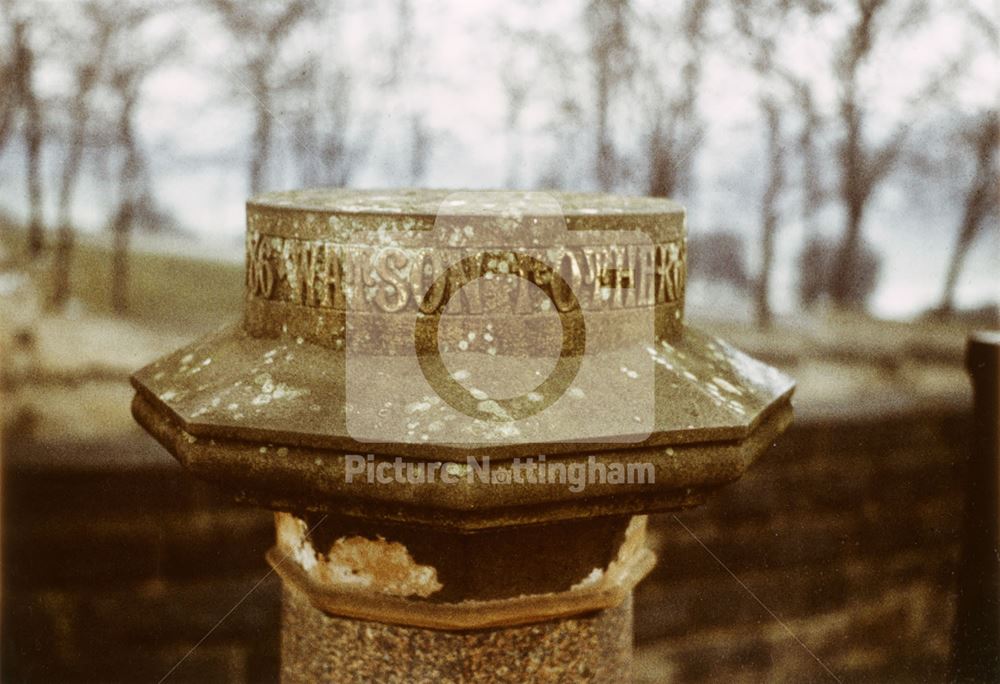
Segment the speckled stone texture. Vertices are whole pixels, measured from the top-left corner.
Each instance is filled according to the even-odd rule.
[[[302,510],[463,532],[681,509],[700,504],[705,495],[738,478],[791,420],[792,378],[683,323],[687,263],[683,208],[669,200],[598,194],[316,189],[274,193],[251,199],[247,205],[246,295],[242,320],[150,364],[133,375],[135,419],[194,474],[225,486],[239,500],[277,510]],[[373,474],[386,465],[455,464],[461,474],[470,457],[492,460],[497,478],[430,479],[417,487],[402,478],[356,477],[347,465],[350,454],[370,454]],[[639,468],[651,475],[624,481],[592,477],[584,493],[559,481],[529,482],[514,476],[513,459],[544,455],[561,468]],[[439,357],[454,346],[461,354],[463,373],[508,387],[512,373],[561,363],[531,391],[497,400],[480,398],[457,379]],[[521,390],[539,381],[531,371]]]
[[[332,682],[346,684],[367,682],[411,684],[422,683],[578,682],[597,683],[630,681],[632,652],[632,596],[618,607],[585,616],[507,629],[463,632],[447,632],[332,617],[315,608],[301,591],[286,585],[283,595],[282,663],[281,680],[284,684]]]

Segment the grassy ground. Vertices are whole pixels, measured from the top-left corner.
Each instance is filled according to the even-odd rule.
[[[239,317],[242,305],[243,265],[179,255],[134,252],[131,256],[129,286],[130,309],[126,318],[144,326],[175,331],[205,331]],[[111,257],[109,242],[105,236],[89,237],[79,239],[73,255],[71,275],[72,295],[89,314],[110,315]],[[13,262],[24,263],[24,232],[4,224],[0,229],[0,242]],[[29,272],[40,292],[47,296],[51,286],[51,255],[47,255]]]

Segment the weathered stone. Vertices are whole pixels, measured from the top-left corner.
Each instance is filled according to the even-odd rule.
[[[683,209],[666,200],[605,195],[322,190],[267,194],[248,202],[246,301],[243,320],[150,365],[133,375],[135,418],[191,471],[228,489],[238,499],[276,509],[278,543],[267,558],[286,586],[283,677],[288,681],[610,681],[628,673],[632,589],[655,562],[644,542],[645,513],[695,506],[711,491],[737,478],[791,421],[791,379],[683,323],[686,259]],[[478,382],[527,382],[528,390],[501,397],[462,382],[471,376]],[[465,364],[460,372],[448,365],[447,354]]]
[[[282,681],[287,684],[327,682],[378,682],[408,684],[412,682],[461,683],[588,682],[606,684],[630,680],[632,652],[632,596],[613,608],[571,618],[502,629],[451,632],[341,618],[321,612],[297,588],[286,586],[283,601],[282,650]]]

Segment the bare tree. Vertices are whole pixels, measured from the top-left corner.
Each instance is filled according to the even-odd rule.
[[[35,52],[29,43],[29,26],[23,18],[14,22],[12,29],[12,48],[10,57],[3,69],[3,82],[10,85],[3,89],[0,116],[0,151],[15,131],[16,119],[21,113],[25,152],[27,192],[29,203],[28,254],[32,259],[40,254],[44,246],[43,204],[41,162],[44,122],[34,84],[35,62]]]
[[[1000,218],[1000,120],[1000,109],[991,106],[976,116],[967,118],[959,131],[964,155],[970,153],[974,160],[974,166],[965,195],[962,217],[954,250],[949,261],[939,310],[946,314],[954,312],[957,283],[969,251],[976,238],[988,221]],[[985,42],[985,49],[993,55],[1000,44],[1000,24],[995,13],[991,17],[971,3],[961,6],[970,26]]]
[[[20,93],[16,82],[19,72],[18,66],[19,46],[25,41],[21,35],[24,31],[22,22],[13,22],[10,27],[11,37],[11,47],[8,55],[6,47],[4,49],[3,62],[0,66],[0,76],[4,83],[8,83],[14,86],[0,90],[0,152],[1,154],[14,126],[14,121],[19,105]]]
[[[282,6],[278,13],[269,12],[266,5],[241,3],[230,0],[212,0],[213,4],[223,19],[227,27],[248,55],[242,67],[245,78],[245,86],[251,97],[255,120],[249,167],[249,188],[252,195],[258,194],[264,190],[268,165],[271,154],[274,120],[274,99],[273,70],[279,48],[292,31],[315,7],[315,0],[293,0]]]
[[[823,204],[825,194],[821,174],[820,156],[816,139],[821,125],[821,119],[815,104],[812,88],[808,81],[791,77],[790,82],[794,90],[796,106],[802,122],[797,139],[797,151],[801,159],[802,186],[801,191],[801,217],[806,230],[810,234],[814,232],[815,215]]]
[[[420,61],[419,42],[416,35],[416,24],[413,4],[411,0],[396,0],[396,39],[391,47],[390,58],[390,74],[386,85],[395,89],[397,97],[403,95],[402,112],[408,112],[409,126],[409,181],[411,185],[417,185],[426,173],[433,143],[433,137],[427,125],[424,113],[416,109],[418,102],[411,101],[405,88],[413,72],[413,64]]]
[[[965,198],[963,212],[956,245],[949,262],[940,308],[945,314],[954,311],[957,281],[968,252],[984,223],[992,214],[995,219],[1000,205],[1000,170],[998,166],[998,147],[1000,143],[1000,114],[995,110],[984,114],[971,124],[963,136],[975,158],[975,166]]]
[[[771,278],[774,263],[776,234],[779,226],[778,202],[784,190],[786,157],[785,146],[782,134],[782,109],[777,97],[778,91],[787,90],[792,81],[786,70],[776,64],[777,41],[792,5],[784,1],[772,4],[750,6],[746,0],[736,0],[733,5],[737,30],[751,47],[752,63],[760,87],[759,104],[765,125],[766,142],[765,146],[768,163],[768,177],[761,199],[760,214],[762,255],[760,271],[755,285],[755,308],[757,325],[764,329],[771,328],[773,316],[770,304]]]
[[[798,284],[800,300],[804,306],[810,307],[820,302],[829,293],[829,286],[839,254],[839,245],[818,235],[814,235],[808,239],[798,258],[799,279]],[[875,290],[882,264],[882,258],[867,244],[863,242],[858,257],[858,277],[850,282],[850,301],[866,301]]]
[[[612,189],[617,176],[617,160],[611,133],[611,114],[612,100],[616,90],[631,74],[634,66],[634,57],[629,28],[631,10],[629,0],[589,0],[586,12],[586,26],[590,47],[590,57],[593,70],[596,126],[595,131],[596,154],[595,165],[595,177],[601,190],[607,191]]]
[[[649,154],[648,193],[653,196],[671,197],[688,182],[690,177],[686,170],[702,136],[702,127],[697,110],[697,97],[701,81],[703,53],[705,45],[705,22],[710,2],[706,0],[688,0],[683,6],[678,34],[657,42],[662,49],[669,49],[679,44],[686,50],[686,56],[679,73],[680,87],[667,89],[677,94],[672,96],[663,92],[661,86],[657,85],[651,129],[648,135]],[[658,69],[654,77],[660,76]]]
[[[116,130],[116,144],[122,156],[118,181],[119,201],[110,223],[113,240],[110,299],[113,311],[121,315],[128,310],[129,248],[134,225],[141,216],[155,213],[146,160],[136,133],[135,118],[143,83],[151,71],[177,52],[180,46],[179,38],[173,38],[153,51],[146,51],[134,40],[122,41],[111,75],[110,85],[119,102]],[[152,15],[151,7],[147,13],[133,16],[134,24]]]
[[[513,189],[520,185],[522,172],[522,150],[520,130],[521,117],[528,100],[528,96],[531,89],[531,79],[528,75],[534,65],[528,65],[527,60],[534,56],[532,48],[540,44],[545,39],[534,30],[517,30],[503,23],[498,30],[501,39],[507,47],[500,70],[499,79],[505,102],[504,123],[506,142],[505,146],[506,156],[505,187]]]
[[[879,146],[871,146],[866,138],[864,96],[858,83],[862,68],[872,53],[879,28],[879,19],[885,12],[889,0],[855,0],[856,16],[838,52],[835,72],[839,87],[839,114],[844,136],[839,150],[840,198],[845,210],[845,226],[837,260],[833,269],[830,292],[835,303],[843,307],[856,307],[864,304],[851,298],[851,293],[858,291],[851,283],[863,276],[858,273],[864,215],[875,190],[888,175],[900,155],[909,126],[905,123],[898,126],[895,132]]]
[[[145,169],[145,163],[136,138],[133,119],[138,98],[141,77],[138,69],[121,69],[113,77],[112,84],[121,99],[118,121],[118,141],[124,153],[119,180],[121,198],[111,224],[113,236],[113,247],[111,277],[111,301],[113,312],[120,314],[128,309],[128,257],[131,230],[139,204],[147,195],[147,189],[142,181]]]
[[[43,119],[33,82],[34,66],[34,57],[24,38],[23,26],[16,42],[18,48],[17,70],[18,89],[25,119],[25,135],[27,183],[29,203],[28,246],[29,255],[36,256],[41,253],[44,245],[44,230],[41,159],[43,136]]]
[[[509,70],[505,70],[501,75],[501,80],[506,102],[505,123],[507,138],[507,152],[505,186],[512,189],[518,187],[520,181],[522,161],[519,129],[521,115],[525,106],[529,88],[527,82],[518,74],[514,74]]]
[[[423,113],[416,112],[411,116],[410,123],[411,153],[410,158],[410,183],[415,186],[419,183],[426,173],[432,148],[433,137],[427,125]]]
[[[546,163],[535,182],[537,186],[546,189],[560,189],[581,183],[572,175],[577,167],[585,166],[588,160],[581,159],[578,150],[585,146],[585,114],[574,79],[578,57],[562,35],[545,35],[533,30],[522,39],[539,46],[539,71],[547,74],[551,85],[554,113],[544,124],[544,131],[554,144],[553,154]],[[590,177],[589,171],[582,175]]]
[[[49,304],[53,308],[61,308],[67,303],[70,293],[70,278],[71,260],[75,237],[72,221],[72,203],[88,138],[91,94],[104,70],[107,56],[113,35],[121,26],[120,8],[94,0],[84,4],[83,11],[94,33],[88,39],[89,49],[82,48],[76,51],[79,60],[75,67],[74,90],[69,107],[70,130],[65,152],[59,189],[57,212],[57,222],[58,228],[55,255],[53,263],[53,287]]]
[[[329,97],[328,110],[329,118],[317,132],[317,140],[322,172],[321,183],[338,187],[347,185],[359,162],[365,154],[371,131],[358,136],[356,140],[351,139],[351,126],[353,114],[350,79],[347,74],[342,71],[337,74],[335,84]]]
[[[297,86],[300,92],[305,92],[310,105],[301,109],[294,118],[293,133],[293,146],[296,151],[295,164],[298,168],[301,182],[309,186],[323,185],[337,187],[346,185],[366,154],[372,137],[375,120],[371,118],[363,123],[363,130],[359,133],[353,130],[356,116],[350,76],[340,67],[323,81],[319,62],[312,61],[300,72],[308,78]]]
[[[773,98],[765,97],[760,104],[766,119],[768,167],[768,180],[761,204],[762,262],[756,286],[756,320],[759,327],[767,330],[772,324],[772,311],[770,306],[771,276],[775,253],[775,239],[779,221],[777,206],[779,197],[783,190],[785,158],[783,146],[781,126],[781,109]]]
[[[387,85],[397,85],[408,71],[407,64],[414,42],[414,12],[411,0],[396,0],[396,39],[390,49],[390,73],[388,78]]]
[[[904,150],[904,145],[916,121],[919,108],[940,100],[963,67],[961,59],[953,60],[928,78],[917,94],[913,95],[906,109],[908,114],[880,144],[871,143],[867,135],[866,95],[860,85],[862,69],[872,55],[879,32],[896,36],[918,25],[926,16],[928,5],[924,0],[914,0],[897,6],[905,8],[903,21],[892,27],[886,17],[890,0],[855,0],[856,16],[837,52],[835,75],[839,89],[839,118],[844,134],[839,149],[839,194],[845,217],[845,226],[829,289],[833,302],[842,308],[856,308],[865,304],[852,294],[867,289],[855,285],[852,281],[865,281],[869,277],[862,272],[861,257],[864,247],[862,232],[865,213],[875,192],[895,168]]]
[[[747,250],[744,238],[737,233],[724,229],[692,234],[688,239],[687,254],[691,264],[696,264],[697,277],[712,283],[727,283],[739,291],[743,291],[753,286],[753,280],[747,272],[745,261]]]

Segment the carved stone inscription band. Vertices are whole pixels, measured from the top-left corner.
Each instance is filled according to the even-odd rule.
[[[498,253],[475,248],[380,246],[349,244],[328,240],[283,237],[250,230],[246,242],[247,326],[260,334],[278,334],[289,330],[268,330],[268,311],[294,312],[288,323],[309,340],[336,347],[342,344],[345,311],[351,311],[355,321],[363,321],[365,315],[378,316],[387,335],[399,332],[385,315],[433,310],[449,305],[444,321],[453,317],[458,328],[461,316],[530,316],[565,310],[570,292],[580,308],[599,317],[610,329],[594,331],[593,341],[622,336],[620,325],[629,309],[649,307],[655,310],[657,336],[669,340],[679,331],[686,275],[685,245],[682,239],[651,245],[605,245],[557,247],[535,250],[518,249],[505,255],[511,263],[509,293],[499,302],[487,281],[495,275],[482,255]],[[447,325],[443,324],[442,339],[448,340]],[[461,273],[453,266],[462,263]]]
[[[423,294],[429,292],[439,300],[450,282],[439,280],[450,264],[463,260],[467,266],[460,279],[470,287],[462,300],[463,312],[481,314],[474,274],[488,274],[488,265],[470,257],[487,253],[480,248],[452,249],[433,247],[408,248],[395,246],[377,247],[271,236],[254,231],[247,234],[247,291],[249,296],[323,308],[390,313],[420,307]],[[590,247],[562,247],[540,250],[532,263],[544,263],[546,268],[532,269],[528,261],[519,260],[520,277],[550,293],[538,301],[560,300],[559,292],[551,293],[551,283],[545,275],[557,264],[571,291],[584,294],[579,304],[587,310],[627,308],[677,302],[681,298],[685,277],[684,249],[681,241],[644,246],[610,244]],[[514,255],[531,252],[518,249]]]

